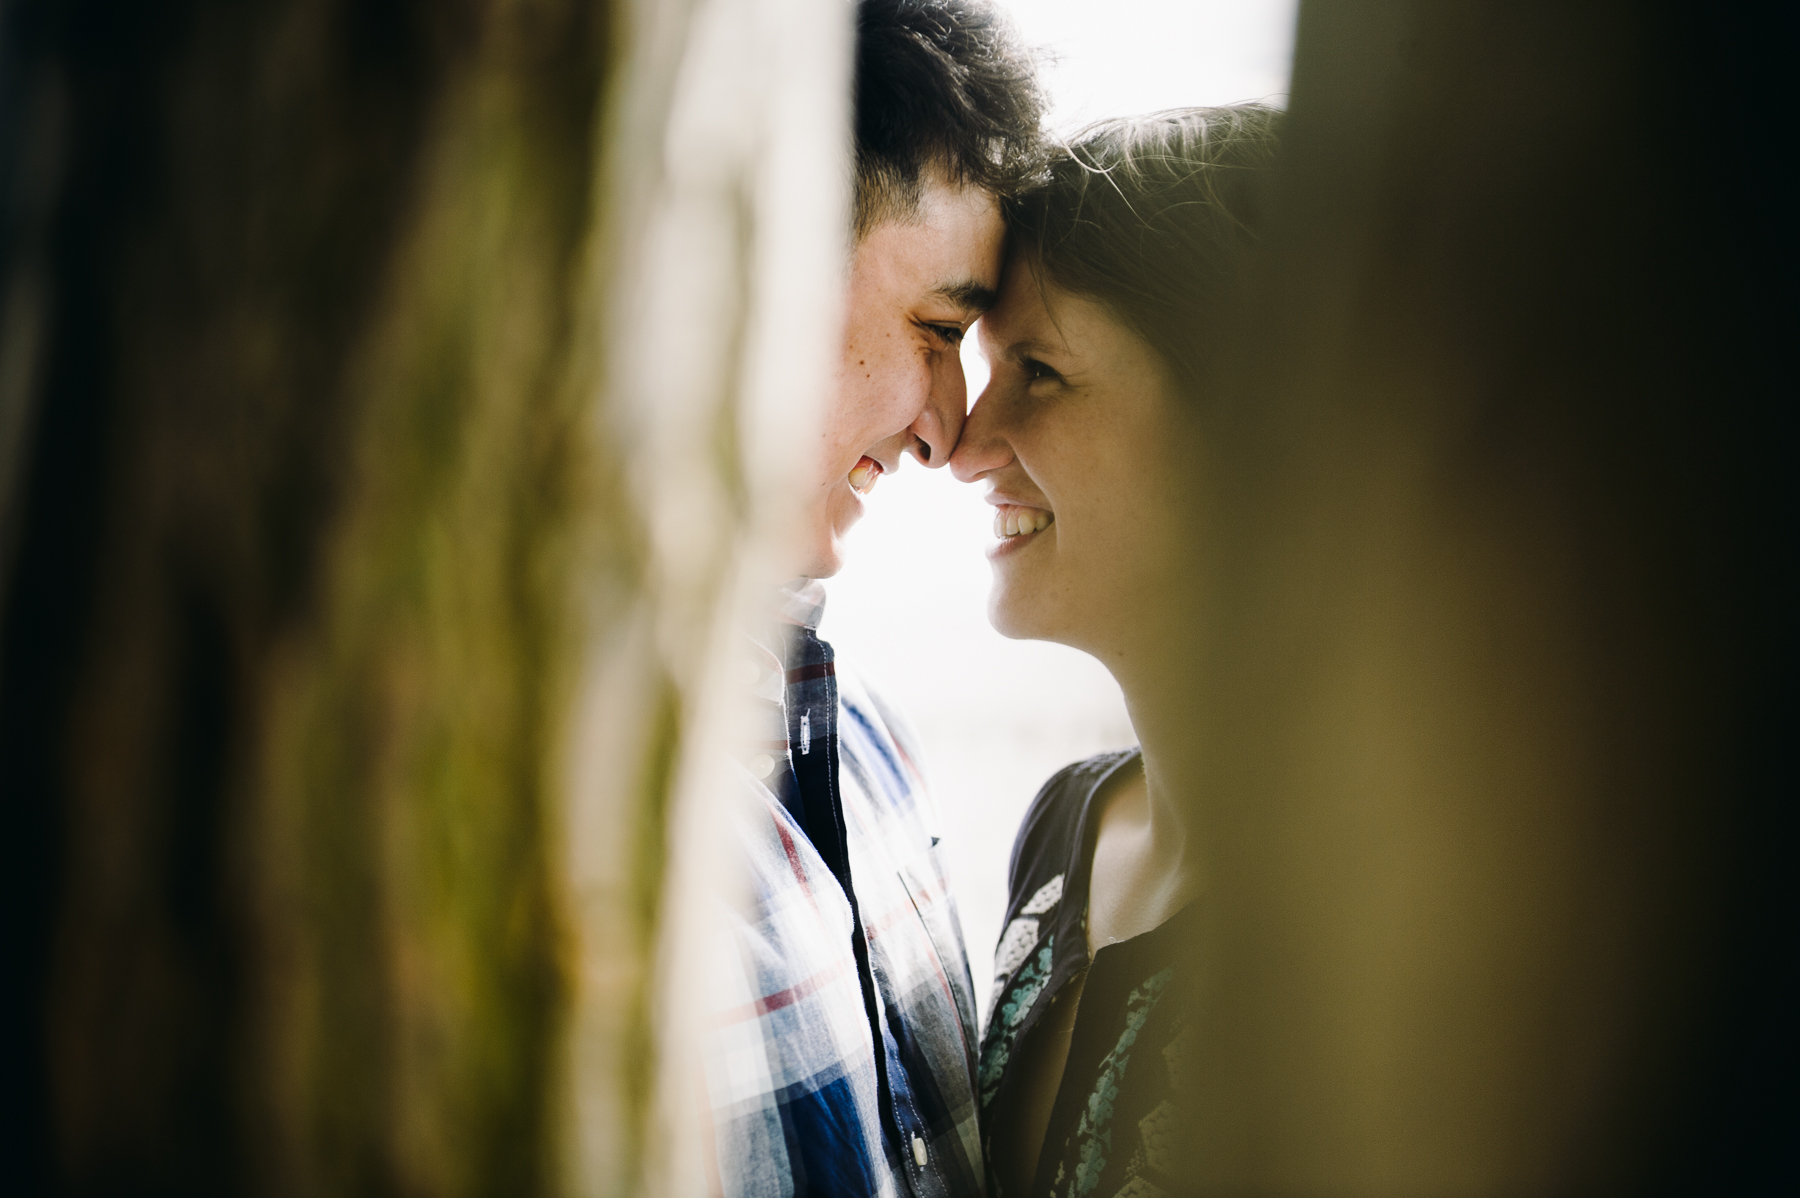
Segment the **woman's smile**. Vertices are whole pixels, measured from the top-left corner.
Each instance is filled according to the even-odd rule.
[[[1001,503],[996,506],[993,532],[1000,541],[990,549],[989,557],[1016,549],[1050,526],[1055,520],[1054,514],[1046,509],[1010,503]]]

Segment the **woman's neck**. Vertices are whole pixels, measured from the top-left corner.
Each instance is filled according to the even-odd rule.
[[[1139,622],[1134,640],[1113,644],[1101,659],[1119,685],[1143,754],[1143,775],[1121,780],[1106,798],[1094,851],[1094,869],[1089,891],[1089,951],[1150,931],[1190,903],[1201,885],[1201,854],[1194,803],[1197,696],[1193,683],[1192,630],[1152,630]]]
[[[1142,751],[1143,777],[1121,780],[1102,811],[1090,888],[1090,951],[1155,928],[1192,900],[1200,885],[1200,846],[1195,842],[1191,779],[1195,776],[1192,687],[1183,688],[1184,672],[1166,663],[1185,661],[1177,647],[1164,644],[1161,651],[1107,663],[1120,684]]]

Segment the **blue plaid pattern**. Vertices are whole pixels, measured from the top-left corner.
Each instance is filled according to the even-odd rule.
[[[938,853],[916,746],[904,722],[837,663],[830,646],[815,636],[824,590],[815,582],[785,592],[786,635],[779,654],[756,645],[767,735],[745,753],[734,815],[752,885],[749,904],[727,907],[725,940],[713,955],[712,1022],[702,1049],[717,1191],[727,1195],[867,1195],[959,1198],[983,1193],[984,1175],[974,1086],[977,1040],[971,979],[959,922]]]

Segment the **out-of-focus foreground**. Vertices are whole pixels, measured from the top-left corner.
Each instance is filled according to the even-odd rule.
[[[413,5],[314,0],[145,5],[7,0],[0,8],[0,755],[8,1156],[17,1193],[693,1193],[705,1186],[693,1139],[684,980],[698,939],[690,878],[727,860],[699,799],[731,716],[719,643],[760,581],[825,372],[789,334],[829,320],[843,252],[846,7],[829,0]],[[1790,1162],[1792,923],[1784,908],[1787,553],[1780,320],[1767,280],[1793,277],[1780,85],[1788,28],[1694,4],[1303,3],[1281,213],[1260,309],[1228,333],[1240,388],[1196,450],[1195,593],[1194,741],[1188,781],[1209,833],[1207,989],[1197,1024],[1192,1190],[1226,1194],[1572,1193],[1752,1189]]]
[[[782,352],[775,324],[830,322],[847,208],[842,160],[849,13],[828,0],[418,5],[311,0],[155,5],[7,2],[0,11],[5,465],[4,749],[7,1002],[3,1023],[10,1193],[691,1193],[693,1122],[658,1081],[679,1069],[682,904],[684,859],[703,869],[706,821],[685,818],[679,800],[719,711],[709,679],[760,508],[790,472],[825,364]]]
[[[1793,918],[1785,899],[1791,799],[1791,585],[1779,563],[1794,545],[1781,344],[1792,276],[1792,130],[1779,89],[1794,24],[1753,6],[1306,0],[1300,8],[1283,188],[1263,301],[1235,334],[1239,386],[1198,450],[1197,553],[1207,659],[1195,671],[1194,795],[1208,853],[1210,940],[1197,948],[1213,980],[1195,1028],[1201,1112],[1191,1160],[1207,1193],[1778,1193],[1792,1184],[1793,1036]]]

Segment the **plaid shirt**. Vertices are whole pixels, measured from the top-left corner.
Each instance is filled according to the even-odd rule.
[[[974,1083],[976,1029],[971,980],[958,919],[931,831],[930,807],[909,733],[893,713],[837,666],[831,647],[816,636],[824,588],[815,581],[784,593],[782,654],[753,643],[768,737],[745,752],[735,810],[753,889],[749,905],[728,905],[713,965],[712,1022],[702,1049],[718,1190],[727,1195],[961,1196],[982,1194],[985,1171],[977,1128]]]

